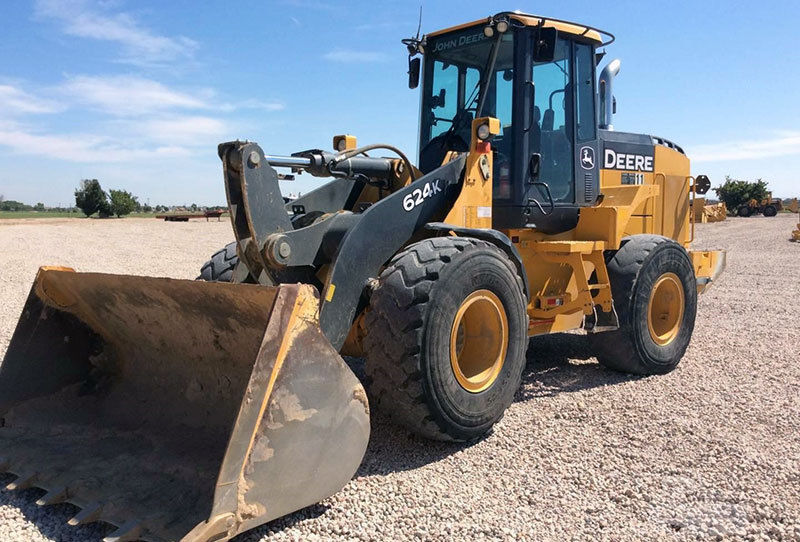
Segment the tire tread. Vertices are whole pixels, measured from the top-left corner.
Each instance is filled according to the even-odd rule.
[[[450,433],[436,420],[427,403],[419,357],[426,311],[432,289],[445,265],[451,262],[455,255],[480,247],[488,247],[500,253],[517,280],[521,293],[523,285],[514,265],[500,250],[490,243],[478,239],[459,237],[441,237],[426,239],[411,245],[394,256],[379,277],[379,286],[373,294],[366,317],[366,334],[364,340],[364,348],[368,360],[366,365],[367,387],[372,404],[388,414],[390,418],[424,437],[435,440],[456,441],[464,439]]]

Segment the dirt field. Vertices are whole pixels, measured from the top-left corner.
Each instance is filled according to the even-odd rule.
[[[531,340],[523,384],[512,407],[491,436],[467,446],[423,442],[375,416],[370,447],[356,478],[334,497],[238,538],[237,542],[268,540],[665,540],[719,539],[732,540],[800,540],[800,244],[787,241],[798,215],[780,215],[775,218],[729,219],[723,223],[698,225],[696,246],[728,249],[728,267],[721,281],[700,299],[695,336],[679,369],[664,377],[638,378],[614,373],[599,366],[586,349],[583,336],[563,335]],[[194,278],[206,257],[232,239],[229,222],[166,223],[149,218],[116,221],[64,220],[0,222],[0,354],[4,353],[38,265],[64,265],[83,270]],[[107,531],[99,526],[71,528],[64,523],[76,510],[67,504],[41,509],[33,503],[42,491],[34,489],[18,492],[0,491],[0,541],[99,540]]]

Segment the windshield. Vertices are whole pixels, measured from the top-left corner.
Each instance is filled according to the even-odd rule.
[[[482,83],[496,37],[488,38],[483,34],[483,26],[478,26],[432,38],[428,40],[423,83],[422,114],[420,126],[420,166],[423,171],[429,171],[440,165],[445,153],[450,150],[461,152],[468,150],[472,120],[476,117]],[[493,141],[493,145],[503,149],[507,148],[506,156],[510,155],[511,141],[511,123],[513,68],[513,31],[501,35],[501,40],[493,72],[489,75],[485,101],[480,116],[492,116],[500,119],[503,130]]]

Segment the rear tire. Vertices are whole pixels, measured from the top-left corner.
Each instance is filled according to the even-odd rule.
[[[440,237],[421,241],[411,245],[394,257],[381,275],[366,315],[366,333],[363,343],[366,356],[367,387],[372,404],[396,421],[422,436],[437,440],[465,441],[484,435],[503,416],[520,384],[527,343],[527,323],[526,302],[521,280],[512,261],[494,245],[470,238]]]
[[[697,306],[697,292],[694,268],[686,250],[674,240],[655,235],[636,235],[629,238],[607,263],[613,297],[619,320],[620,329],[593,335],[592,341],[598,351],[597,357],[601,364],[618,371],[643,375],[664,374],[674,370],[686,351],[693,332]]]
[[[196,280],[200,280],[212,282],[231,282],[233,275],[233,271],[239,261],[236,249],[236,242],[232,242],[227,245],[213,254],[210,260],[205,263],[202,267],[199,275]]]
[[[776,207],[772,205],[767,205],[764,209],[762,214],[766,217],[772,217],[776,216],[778,212]]]

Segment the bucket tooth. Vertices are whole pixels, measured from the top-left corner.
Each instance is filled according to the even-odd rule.
[[[141,524],[137,521],[128,521],[108,536],[103,539],[103,542],[130,542],[139,540],[142,533],[142,529]]]
[[[36,505],[41,506],[47,506],[62,503],[66,501],[68,497],[68,491],[66,487],[62,487],[49,491],[36,501]]]
[[[8,490],[20,490],[27,489],[33,486],[37,480],[39,475],[35,472],[31,473],[24,473],[15,480],[7,485],[6,488]]]
[[[76,526],[88,523],[91,523],[98,520],[102,512],[103,506],[97,502],[84,508],[68,521],[69,526]]]

